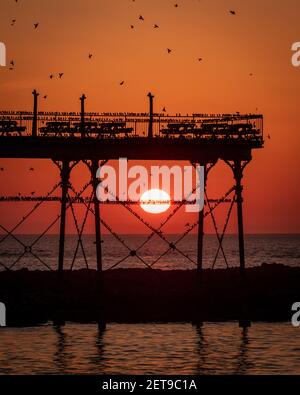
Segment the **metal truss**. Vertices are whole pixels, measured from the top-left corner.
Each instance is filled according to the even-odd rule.
[[[176,252],[191,263],[197,266],[197,262],[179,248],[178,244],[192,232],[199,224],[199,220],[189,225],[185,231],[174,241],[170,241],[163,231],[164,226],[179,212],[179,210],[188,203],[188,198],[179,202],[172,202],[175,206],[172,211],[156,229],[133,209],[133,205],[139,202],[122,201],[110,191],[108,191],[116,201],[115,203],[122,206],[151,232],[139,246],[134,249],[130,247],[126,241],[112,229],[112,228],[101,216],[100,219],[101,224],[128,252],[125,256],[110,266],[107,270],[111,270],[119,266],[127,260],[133,257],[137,258],[146,268],[151,269],[159,263],[163,257],[172,252]],[[91,204],[95,201],[95,190],[92,190],[88,197],[83,197],[83,193],[92,185],[92,178],[83,187],[78,193],[68,178],[72,170],[79,162],[78,161],[69,163],[66,202],[66,210],[71,211],[78,238],[72,259],[70,270],[74,269],[77,256],[79,251],[81,250],[86,268],[89,269],[89,265],[84,245],[83,238],[84,231],[89,214],[95,215],[95,211]],[[208,195],[205,188],[205,210],[203,214],[203,218],[211,217],[218,242],[218,247],[211,267],[214,268],[219,255],[221,253],[227,268],[229,266],[223,246],[223,242],[236,198],[236,187],[232,186],[220,199],[215,200],[209,199]],[[34,246],[44,237],[61,218],[61,214],[58,214],[50,223],[39,236],[34,239],[29,245],[25,244],[19,237],[14,234],[17,229],[43,204],[47,201],[61,201],[61,198],[53,196],[59,187],[62,187],[62,179],[44,196],[36,198],[32,197],[25,200],[28,201],[32,200],[37,202],[34,206],[10,231],[0,224],[0,228],[6,233],[0,240],[0,244],[4,242],[8,237],[12,237],[16,241],[23,247],[23,251],[9,267],[0,261],[0,266],[7,270],[11,270],[26,254],[30,254],[49,270],[54,270],[33,251]],[[167,246],[166,250],[151,262],[147,262],[141,255],[141,250],[154,236],[158,236]],[[230,202],[230,206],[227,213],[226,220],[221,232],[219,232],[216,219],[214,212],[217,207],[224,202]],[[81,225],[76,215],[75,203],[85,206],[85,212]],[[62,176],[63,170],[63,164],[57,161],[53,161],[60,171]],[[91,163],[87,161],[82,162],[92,171]],[[198,184],[190,193],[189,197],[198,189]],[[214,163],[207,169],[207,173],[216,164]],[[103,166],[107,160],[101,162],[100,166]],[[2,196],[2,201],[10,200]],[[20,197],[19,201],[24,201]]]

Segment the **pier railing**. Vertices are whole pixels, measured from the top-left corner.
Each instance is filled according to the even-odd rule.
[[[31,136],[34,122],[36,121],[37,137],[74,137],[97,138],[131,138],[148,137],[150,113],[84,113],[84,118],[80,112],[38,112],[35,117],[34,113],[29,111],[0,111],[0,136]],[[153,137],[167,138],[202,139],[222,139],[263,140],[263,116],[259,114],[194,114],[190,115],[155,113],[152,118],[153,130]]]

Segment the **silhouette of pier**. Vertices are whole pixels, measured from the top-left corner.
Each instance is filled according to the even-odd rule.
[[[97,270],[98,318],[99,328],[105,328],[105,302],[103,296],[103,278],[101,225],[105,227],[120,243],[124,243],[103,219],[100,212],[100,203],[95,193],[99,182],[96,176],[97,169],[109,160],[123,158],[130,160],[166,160],[187,161],[205,166],[205,184],[211,170],[220,160],[225,162],[233,172],[234,185],[218,200],[209,199],[205,189],[205,209],[200,212],[197,221],[187,227],[178,241],[188,235],[193,229],[198,228],[197,261],[193,262],[197,270],[197,316],[194,322],[201,325],[201,304],[205,303],[202,296],[203,251],[204,220],[208,217],[212,217],[219,245],[213,267],[220,252],[227,263],[222,243],[234,205],[236,205],[238,222],[241,302],[240,315],[240,326],[245,327],[250,325],[247,313],[247,280],[245,274],[245,266],[242,183],[244,169],[252,161],[252,150],[262,148],[264,143],[263,128],[263,116],[258,114],[178,114],[154,113],[154,96],[149,92],[150,110],[145,113],[90,113],[86,111],[86,95],[80,97],[80,112],[39,112],[38,93],[33,91],[33,111],[0,111],[0,158],[20,158],[49,159],[60,169],[60,181],[47,196],[0,196],[0,201],[32,201],[39,202],[56,200],[60,202],[60,214],[57,219],[60,225],[57,273],[57,308],[55,325],[64,325],[64,302],[63,298],[66,213],[76,203],[84,205],[87,211],[92,213],[95,218],[94,224]],[[150,240],[153,235],[160,237],[166,244],[167,251],[178,251],[185,259],[193,260],[178,247],[178,242],[170,242],[162,231],[162,226],[179,211],[175,209],[165,222],[156,229],[135,212],[131,206],[138,202],[116,201],[142,222],[152,232],[146,241]],[[84,162],[90,170],[90,180],[80,192],[75,191],[70,181],[70,173],[79,162]],[[215,207],[224,202],[230,203],[225,225],[220,235],[214,216]],[[149,270],[154,265],[149,265],[139,256],[138,251],[129,249],[128,257],[138,257]],[[0,243],[7,237],[15,234],[16,226],[11,231],[1,225],[1,230],[6,233]],[[92,186],[92,195],[87,199],[81,196],[88,186]],[[25,253],[33,254],[32,246],[23,245]],[[81,237],[83,230],[77,227],[78,243],[82,245]],[[171,202],[179,207],[189,203],[183,200]],[[60,196],[51,196],[52,192],[60,187]],[[12,270],[16,262],[9,267],[1,263],[2,267],[8,270]],[[74,197],[70,196],[69,191],[74,191]],[[27,216],[21,220],[19,224],[26,220]],[[112,268],[119,266],[117,262]],[[32,211],[40,204],[38,202]]]

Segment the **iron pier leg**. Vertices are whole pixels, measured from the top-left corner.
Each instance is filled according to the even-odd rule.
[[[65,324],[64,315],[64,302],[63,298],[64,288],[64,255],[65,237],[66,217],[67,197],[69,185],[70,167],[68,161],[64,160],[62,163],[61,174],[61,188],[62,192],[61,199],[61,207],[60,228],[59,251],[58,269],[57,276],[57,298],[56,315],[54,319],[54,326],[61,326]]]
[[[150,103],[150,112],[149,125],[148,134],[148,138],[152,138],[153,136],[153,116],[154,118],[153,109],[153,102],[154,96],[150,93],[148,93],[148,95]]]
[[[105,330],[106,326],[104,308],[104,300],[103,283],[102,252],[101,235],[100,212],[100,203],[98,199],[96,194],[98,183],[96,175],[98,168],[99,164],[98,160],[92,160],[92,164],[91,168],[92,174],[92,179],[94,195],[94,201],[95,223],[96,250],[97,268],[97,284],[98,306],[98,326],[99,330]]]
[[[84,94],[80,97],[81,105],[81,119],[80,126],[81,138],[85,138],[85,103],[86,97]]]
[[[32,128],[32,137],[37,137],[37,124],[38,106],[38,97],[39,95],[35,89],[32,93],[34,97],[33,115]]]
[[[240,276],[241,284],[240,282],[241,290],[241,314],[239,322],[239,326],[242,328],[246,328],[251,326],[251,322],[248,318],[247,307],[247,285],[246,280],[245,261],[244,238],[243,213],[242,205],[243,203],[242,193],[243,189],[242,183],[243,173],[243,169],[241,161],[235,161],[233,168],[234,176],[236,183],[236,193],[237,213],[238,225],[239,247],[240,271]]]
[[[197,280],[196,289],[196,295],[197,301],[196,305],[197,307],[196,316],[196,320],[195,324],[198,326],[202,326],[203,322],[203,291],[203,251],[204,229],[204,208],[199,212],[198,225],[197,251],[197,267],[196,282]],[[206,180],[207,174],[206,167],[205,165],[204,174],[204,191],[206,187]]]

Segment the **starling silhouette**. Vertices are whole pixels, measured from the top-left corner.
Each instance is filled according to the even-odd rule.
[[[94,55],[90,53],[89,55],[89,59],[91,59],[93,56]]]
[[[32,167],[28,169],[30,170],[28,171],[34,171],[34,168]]]
[[[125,81],[121,81],[120,84],[122,87],[124,85]]]
[[[139,16],[139,20],[145,21],[144,20],[144,19],[142,15]]]
[[[236,15],[236,12],[233,10],[228,11],[233,15]]]
[[[162,112],[166,112],[166,108],[164,107],[163,106]]]
[[[171,49],[167,48],[168,55],[169,54],[173,51]]]
[[[160,27],[156,24],[154,24],[154,27],[155,29],[158,28]]]
[[[43,99],[47,99],[47,97],[49,96],[45,95],[44,94]]]
[[[39,23],[34,23],[34,29],[37,29],[39,25]]]
[[[54,75],[52,74],[48,77],[51,79],[55,78],[54,77]]]
[[[64,73],[59,73],[59,78],[61,79],[63,77]]]

